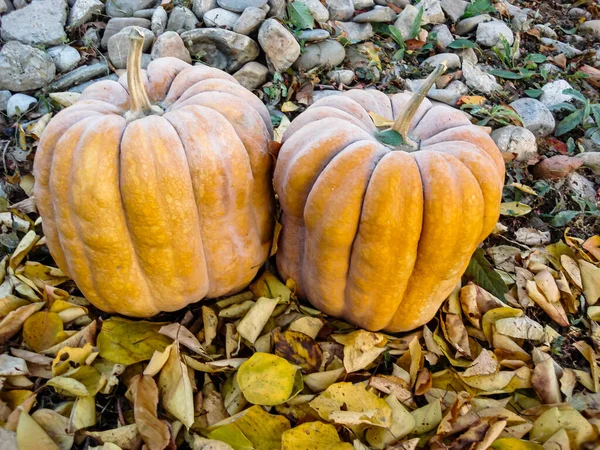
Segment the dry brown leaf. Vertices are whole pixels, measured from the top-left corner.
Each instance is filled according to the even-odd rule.
[[[583,290],[583,284],[580,269],[577,263],[574,259],[567,255],[564,254],[560,256],[560,262],[566,274],[570,280],[578,289]]]
[[[261,297],[251,307],[237,326],[237,330],[240,336],[253,344],[254,344],[269,319],[274,311],[280,299],[279,297],[273,299],[265,297]]]
[[[528,296],[550,316],[552,320],[553,320],[560,325],[565,327],[569,325],[568,319],[565,311],[563,307],[559,302],[555,303],[551,303],[544,295],[538,287],[535,281],[526,281],[526,289]]]
[[[198,354],[204,357],[208,357],[206,352],[196,337],[185,327],[177,323],[173,323],[159,328],[159,333],[172,339],[179,342],[180,344]]]
[[[385,351],[386,347],[387,339],[383,334],[370,332],[363,330],[358,330],[345,335],[332,335],[333,339],[344,346],[344,365],[346,372],[350,373],[358,371],[363,369],[370,365],[379,355]]]
[[[202,306],[202,314],[204,329],[204,346],[209,347],[212,343],[217,334],[218,323],[219,321],[218,317],[213,309],[207,306]]]
[[[381,375],[377,376],[374,376],[369,379],[369,387],[372,387],[384,393],[393,395],[401,402],[409,406],[414,404],[412,393],[409,384],[401,378],[389,375]]]
[[[168,360],[161,370],[158,382],[163,407],[171,414],[185,425],[189,427],[194,423],[194,411],[193,390],[187,366],[182,362],[178,343],[171,344],[171,348]]]
[[[600,235],[594,235],[585,241],[582,246],[586,251],[593,255],[596,260],[600,261]]]
[[[554,366],[553,360],[549,358],[537,364],[534,369],[531,379],[531,383],[539,398],[546,404],[551,404],[560,403],[562,399],[559,383]]]
[[[24,322],[31,316],[45,306],[45,302],[38,302],[29,304],[19,307],[15,310],[10,312],[4,317],[0,323],[0,344],[4,343],[10,339],[19,332]]]
[[[279,330],[275,330],[272,335],[275,355],[279,356],[285,359],[289,362],[300,367],[306,373],[310,373],[318,371],[321,365],[322,359],[322,351],[319,345],[309,336],[303,333],[294,331],[289,331],[282,332]]]
[[[584,260],[578,260],[581,276],[583,286],[583,290],[586,300],[589,305],[594,305],[600,297],[600,268]]]
[[[141,438],[138,432],[137,427],[134,423],[130,425],[126,425],[118,428],[97,432],[86,432],[85,435],[89,436],[100,442],[102,444],[113,444],[124,450],[135,450],[139,448],[141,444]]]
[[[69,419],[59,414],[55,411],[50,409],[37,409],[31,416],[44,430],[48,435],[61,450],[69,450],[72,448],[74,441],[74,435],[67,433]]]
[[[469,345],[468,334],[461,317],[456,314],[446,314],[444,330],[449,343],[453,345],[460,354],[470,359],[471,358],[471,354]]]
[[[498,362],[494,354],[487,350],[483,350],[473,362],[462,374],[466,377],[470,377],[480,375],[491,375],[498,372],[499,368]]]
[[[158,393],[158,388],[153,378],[145,375],[136,375],[131,381],[129,389],[129,395],[134,407],[134,416],[138,431],[149,450],[162,450],[167,447],[171,439],[168,425],[157,417]]]

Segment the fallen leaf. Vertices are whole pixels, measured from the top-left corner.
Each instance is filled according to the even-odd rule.
[[[544,336],[544,328],[537,322],[526,316],[522,316],[520,317],[512,317],[499,319],[495,321],[494,325],[497,332],[510,337],[518,339],[541,340]]]
[[[47,385],[55,388],[55,390],[63,395],[81,397],[92,396],[96,395],[103,386],[106,381],[97,370],[90,366],[82,366],[71,370],[60,376],[56,376],[47,382]]]
[[[512,201],[514,202],[505,202],[501,203],[500,208],[500,213],[501,215],[517,217],[523,216],[528,214],[531,212],[532,208],[528,205],[524,203],[518,202]]]
[[[553,359],[549,358],[539,363],[535,366],[531,380],[531,383],[539,398],[546,404],[556,404],[561,402],[562,398],[558,378],[555,371]]]
[[[386,428],[376,427],[369,428],[366,433],[366,438],[369,445],[378,449],[382,449],[411,433],[416,426],[416,422],[414,417],[398,400],[395,395],[388,395],[385,399],[386,403],[390,406],[392,413],[392,420],[390,426]]]
[[[280,297],[280,303],[287,304],[289,303],[291,295],[290,289],[269,271],[266,271],[250,285],[250,289],[255,298],[266,297],[272,299]]]
[[[530,432],[530,439],[540,442],[544,442],[556,433],[561,428],[565,429],[574,448],[579,448],[584,443],[592,440],[596,438],[598,434],[591,424],[577,411],[572,409],[559,409],[557,406],[549,409],[536,419]]]
[[[177,323],[174,323],[162,326],[159,330],[160,334],[168,337],[175,341],[177,341],[183,346],[204,357],[208,357],[206,352],[196,337],[185,327]]]
[[[0,377],[6,377],[22,375],[29,375],[29,371],[26,363],[23,359],[16,357],[10,356],[6,354],[0,354]]]
[[[373,362],[380,354],[384,352],[386,348],[387,338],[383,335],[379,333],[375,333],[364,330],[358,330],[351,333],[343,335],[333,335],[332,338],[337,342],[344,345],[344,367],[348,373],[356,372],[365,368]]]
[[[329,370],[330,371],[317,372],[305,375],[303,378],[305,386],[309,388],[313,392],[317,393],[323,391],[333,384],[345,373],[345,369],[342,366],[341,368]]]
[[[582,246],[588,252],[593,255],[596,260],[600,261],[600,235],[594,235],[586,240]]]
[[[237,326],[237,330],[240,336],[253,344],[257,339],[276,307],[279,301],[279,297],[273,298],[261,297],[251,307]]]
[[[322,359],[322,351],[318,344],[309,336],[300,332],[288,331],[282,332],[277,330],[272,334],[275,355],[284,358],[289,362],[301,368],[304,372],[309,373],[318,371],[321,365]]]
[[[94,348],[90,343],[86,343],[83,348],[76,348],[66,347],[60,350],[55,358],[52,362],[52,370],[53,376],[62,375],[71,369],[76,368],[86,363],[86,360],[92,355]]]
[[[588,304],[593,305],[597,303],[598,299],[600,299],[600,268],[584,260],[578,260],[583,287],[583,291]]]
[[[418,435],[426,433],[437,428],[442,419],[441,403],[439,401],[435,401],[411,412],[412,415],[415,422],[415,426],[413,429],[413,433]]]
[[[202,306],[202,314],[204,329],[204,346],[209,347],[217,335],[218,324],[219,320],[216,314],[213,309],[207,306]]]
[[[187,366],[182,361],[178,343],[172,344],[168,359],[161,371],[159,377],[158,384],[164,409],[188,427],[192,425],[194,421],[194,413],[193,390]]]
[[[16,310],[12,311],[5,316],[0,323],[0,344],[3,344],[17,334],[26,320],[32,315],[41,309],[45,306],[45,302],[37,302],[18,307]]]
[[[34,230],[29,230],[21,240],[11,256],[9,263],[9,267],[14,270],[15,270],[31,250],[40,238],[35,232]]]
[[[118,428],[97,432],[85,432],[85,435],[89,436],[103,444],[113,444],[124,450],[135,450],[139,448],[141,444],[141,438],[138,432],[136,424],[130,424]]]
[[[470,104],[478,106],[480,106],[484,105],[487,99],[485,97],[481,96],[461,96],[458,101],[457,105],[459,106],[465,104]]]
[[[302,379],[297,367],[280,357],[272,354],[256,352],[249,359],[241,365],[237,373],[237,382],[245,398],[252,404],[270,406],[277,405],[286,402],[294,393],[294,387],[297,386],[297,378]]]
[[[35,420],[37,424],[41,426],[47,434],[61,450],[70,450],[74,443],[74,435],[67,432],[69,419],[59,414],[55,411],[50,409],[38,409],[30,416]]]
[[[318,449],[341,450],[353,450],[353,445],[341,441],[335,427],[332,425],[319,422],[308,422],[283,432],[281,442],[281,450],[307,450]]]
[[[22,410],[16,432],[16,438],[19,450],[61,450],[39,424],[26,412]]]
[[[134,416],[137,429],[149,450],[162,450],[166,448],[170,442],[170,432],[167,423],[159,419],[157,415],[158,395],[158,388],[153,378],[145,375],[137,375],[131,381],[129,390],[134,409]]]
[[[499,369],[498,361],[497,360],[493,353],[487,350],[483,350],[477,357],[469,367],[467,367],[463,374],[466,377],[470,377],[480,375],[491,375],[497,373]]]

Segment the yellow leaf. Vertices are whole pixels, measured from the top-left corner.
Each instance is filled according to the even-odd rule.
[[[287,101],[283,103],[281,107],[281,111],[285,113],[286,112],[291,112],[295,111],[299,109],[299,106],[290,101]]]
[[[66,432],[68,427],[69,419],[50,409],[38,409],[31,416],[44,430],[61,450],[69,450],[72,448],[74,441],[74,435]]]
[[[536,419],[530,432],[530,439],[540,442],[544,442],[556,433],[559,429],[563,428],[567,432],[573,448],[580,448],[583,443],[593,440],[597,437],[597,433],[592,424],[577,411],[572,409],[568,409],[562,410],[556,407],[552,407]]]
[[[193,389],[187,367],[181,359],[178,343],[177,342],[172,345],[168,360],[161,370],[158,382],[161,394],[162,404],[166,411],[167,411],[189,428],[194,422],[194,408]]]
[[[15,389],[11,390],[0,392],[0,399],[7,403],[8,407],[12,410],[14,410],[34,394],[30,390]]]
[[[486,98],[482,96],[461,96],[458,101],[458,105],[469,104],[475,105],[477,106],[481,106],[486,103]]]
[[[34,230],[31,230],[24,236],[13,253],[10,259],[9,265],[11,269],[15,270],[40,238],[41,237],[37,236]]]
[[[113,317],[103,322],[101,331],[98,336],[97,343],[98,349],[101,357],[116,363],[127,365],[131,365],[143,361],[149,360],[155,351],[162,351],[171,343],[171,339],[158,333],[159,330],[165,323],[155,323],[144,321],[131,321],[117,317]]]
[[[63,330],[63,322],[57,313],[42,311],[34,314],[25,321],[23,328],[23,340],[27,346],[37,352],[47,349],[57,343],[57,337]]]
[[[508,185],[516,188],[528,194],[536,196],[540,196],[539,195],[534,189],[529,186],[521,184],[521,183],[514,182]]]
[[[74,92],[60,92],[56,93],[50,93],[49,95],[50,99],[54,101],[60,105],[66,107],[70,106],[76,102],[79,98],[81,94]]]
[[[415,423],[413,433],[417,435],[426,433],[437,428],[442,419],[441,402],[436,400],[429,404],[411,412]]]
[[[105,445],[105,449],[107,444],[113,444],[123,449],[130,449],[132,450],[139,449],[141,445],[141,439],[135,424],[127,425],[114,429],[97,432],[85,432],[86,435]]]
[[[586,240],[582,246],[588,252],[593,255],[596,260],[600,261],[600,235],[594,235]]]
[[[378,128],[383,127],[390,127],[394,124],[394,120],[388,119],[372,111],[369,111],[368,113],[372,120],[374,125]]]
[[[225,442],[236,450],[254,449],[255,450],[271,450],[281,448],[281,439],[284,432],[290,429],[289,421],[285,417],[268,414],[259,406],[255,405],[208,428],[206,437]]]
[[[83,397],[78,397],[74,402],[69,421],[69,431],[73,432],[96,425],[97,420],[96,413],[95,396],[85,396]]]
[[[252,344],[256,341],[272,314],[279,301],[279,297],[275,298],[260,297],[252,306],[237,326],[237,330],[241,337],[247,340]]]
[[[26,412],[22,410],[19,420],[16,432],[16,437],[19,450],[60,450],[60,449],[37,422]]]
[[[394,395],[388,395],[385,400],[392,410],[392,422],[389,428],[372,427],[367,430],[366,437],[368,443],[373,447],[380,449],[384,448],[388,445],[393,443],[407,435],[415,428],[416,422],[414,417],[398,400]]]
[[[340,450],[354,450],[351,444],[342,442],[339,437],[336,428],[332,425],[319,422],[308,422],[286,431],[282,435],[282,441],[281,450],[312,450],[317,449]]]
[[[250,289],[255,298],[265,297],[273,299],[274,298],[280,297],[280,302],[278,303],[288,304],[290,300],[291,292],[289,288],[284,284],[274,275],[270,271],[266,271],[250,285]]]
[[[578,260],[583,285],[583,289],[586,300],[589,305],[594,305],[600,297],[600,268],[584,260]]]
[[[72,368],[85,364],[86,360],[93,352],[93,347],[90,343],[86,343],[83,348],[76,348],[66,347],[60,350],[52,363],[52,372],[54,376],[63,375]]]
[[[320,318],[306,316],[302,316],[290,324],[288,331],[294,331],[303,333],[309,336],[313,339],[316,339],[319,332],[323,326],[323,322]]]
[[[531,212],[532,208],[528,205],[518,202],[505,202],[500,204],[500,213],[501,215],[517,217],[523,216]]]
[[[241,365],[237,373],[237,382],[244,396],[250,403],[259,405],[270,406],[277,405],[286,402],[294,392],[294,387],[297,373],[299,374],[298,368],[279,356],[266,353],[256,352],[248,360]]]
[[[514,317],[518,317],[523,316],[523,311],[518,309],[507,307],[501,307],[499,308],[495,308],[488,311],[483,315],[481,325],[482,325],[482,329],[489,343],[493,342],[492,341],[493,331],[494,331],[493,327],[496,321],[503,318]]]
[[[63,375],[55,377],[48,381],[47,385],[54,387],[56,391],[63,395],[82,397],[87,396],[94,396],[105,384],[106,380],[96,369],[90,366],[82,366],[67,372]]]
[[[354,385],[348,382],[340,382],[332,385],[316,398],[309,403],[312,408],[317,412],[322,419],[344,425],[354,425],[365,424],[386,427],[390,426],[392,422],[392,410],[385,400],[366,390],[363,384]]]
[[[140,375],[136,375],[131,381],[129,390],[134,407],[134,415],[137,428],[145,443],[149,450],[162,450],[167,447],[170,441],[170,432],[167,423],[159,419],[157,415],[158,395],[158,388],[153,378],[148,376]]]
[[[276,330],[272,335],[275,355],[279,356],[285,359],[289,362],[300,367],[303,371],[308,373],[318,371],[321,365],[322,359],[322,351],[319,345],[309,336],[300,332],[288,331],[283,332]]]
[[[382,353],[386,350],[387,339],[383,334],[370,332],[363,330],[358,330],[351,333],[343,335],[332,335],[332,338],[337,342],[344,345],[344,367],[348,373],[356,372],[365,368],[369,365]]]
[[[173,323],[163,326],[159,331],[159,333],[172,339],[185,347],[202,356],[207,357],[206,352],[196,337],[185,327],[177,323]]]
[[[317,372],[310,374],[304,375],[304,383],[311,391],[316,393],[324,391],[326,389],[340,378],[345,371],[345,370],[342,366],[341,368],[329,370],[330,371]]]

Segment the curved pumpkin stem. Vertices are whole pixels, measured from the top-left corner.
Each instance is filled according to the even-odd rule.
[[[133,27],[130,32],[129,36],[130,44],[127,63],[127,81],[130,98],[130,109],[125,116],[128,121],[139,119],[151,115],[156,114],[160,115],[164,112],[160,107],[152,105],[145,90],[142,78],[141,65],[144,40],[144,36],[138,27]]]
[[[446,62],[442,62],[425,80],[421,86],[413,96],[408,103],[405,110],[397,117],[392,126],[392,129],[399,133],[403,137],[404,145],[415,149],[419,146],[408,136],[408,131],[411,123],[418,109],[428,92],[434,84],[439,76],[445,72],[447,68]]]

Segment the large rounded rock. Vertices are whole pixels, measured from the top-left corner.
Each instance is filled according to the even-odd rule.
[[[512,45],[514,41],[514,35],[511,29],[502,21],[495,20],[493,21],[480,23],[477,28],[476,37],[477,43],[488,47],[492,47],[502,43],[501,38],[504,37],[507,41],[509,45]]]
[[[152,8],[160,4],[160,0],[106,0],[106,12],[109,17],[131,17],[137,11]]]
[[[8,101],[6,110],[9,117],[13,117],[22,115],[37,104],[37,99],[28,95],[18,93],[11,96]]]
[[[173,31],[167,31],[159,36],[156,40],[152,48],[151,55],[152,59],[155,59],[163,57],[174,57],[191,64],[192,61],[189,52],[185,46],[179,34]]]
[[[300,46],[291,32],[279,22],[274,19],[267,19],[261,26],[258,33],[258,41],[266,55],[269,68],[271,72],[282,72],[286,70],[296,61],[300,54]]]
[[[202,20],[205,13],[217,7],[217,0],[193,0],[192,10],[198,19]]]
[[[329,19],[329,12],[327,8],[318,0],[295,0],[301,2],[305,4],[309,10],[315,21],[321,23],[326,23]]]
[[[126,27],[135,26],[147,29],[151,28],[151,21],[147,19],[141,18],[114,18],[109,20],[107,24],[102,38],[101,45],[104,49],[107,47],[109,39],[116,34]]]
[[[246,64],[238,71],[232,75],[241,85],[250,90],[255,89],[263,85],[266,81],[269,71],[264,65],[254,61]]]
[[[511,125],[495,129],[490,135],[500,150],[505,153],[509,153],[514,155],[516,161],[522,162],[526,162],[537,156],[537,147],[536,138],[531,131],[525,128]]]
[[[353,0],[325,0],[327,7],[329,12],[330,20],[334,20],[347,21],[353,16],[354,12],[354,7]]]
[[[246,8],[251,7],[255,7],[260,8],[267,4],[267,0],[217,0],[218,5],[225,9],[235,12],[243,12]]]
[[[233,29],[235,24],[240,17],[240,14],[221,8],[215,8],[205,13],[203,17],[204,24],[208,27],[216,27],[220,28]],[[262,12],[266,15],[263,10],[259,10]],[[240,31],[234,30],[238,33]],[[248,34],[246,33],[240,33],[243,34]]]
[[[544,104],[537,100],[532,98],[521,98],[511,103],[510,105],[522,119],[524,127],[531,131],[535,135],[539,137],[544,137],[552,133],[555,127],[555,120],[551,112]]]
[[[131,27],[126,27],[118,33],[111,37],[108,42],[108,53],[110,61],[116,68],[121,69],[126,68],[128,56],[131,44],[130,37],[131,31],[135,28]],[[144,40],[143,51],[147,52],[150,48],[154,39],[154,35],[150,30],[144,29],[140,29],[144,35]]]
[[[327,68],[332,68],[342,63],[346,56],[344,47],[339,42],[332,40],[326,40],[306,47],[301,57],[295,62],[295,67],[300,70],[309,70],[313,68],[321,66]]]
[[[195,29],[197,24],[198,24],[198,20],[194,13],[189,9],[185,7],[174,7],[171,11],[168,21],[167,28],[165,28],[169,31],[173,31],[182,32],[187,30],[191,30]]]
[[[265,18],[267,13],[264,9],[251,7],[245,9],[241,15],[236,21],[233,26],[233,31],[241,34],[248,35],[256,31]]]
[[[197,56],[208,64],[212,66],[228,72],[234,72],[241,68],[244,64],[257,58],[260,52],[258,44],[249,37],[228,30],[216,28],[205,28],[187,31],[181,34],[182,39],[192,56]]]
[[[4,41],[10,41],[15,40],[27,45],[39,45],[48,46],[61,44],[66,39],[66,35],[64,27],[67,19],[67,2],[64,0],[34,0],[33,2],[22,8],[9,13],[2,17],[2,23],[0,29],[1,36]]]
[[[75,68],[78,64],[81,59],[81,56],[78,51],[74,48],[70,46],[64,45],[49,48],[47,52],[51,57],[55,64],[57,71],[62,72],[66,72],[71,70]]]
[[[32,90],[44,87],[52,81],[55,75],[56,70],[55,65],[50,55],[36,48],[22,44],[17,41],[10,41],[4,45],[0,53],[0,90],[6,89],[15,92],[19,92]]]
[[[98,0],[77,0],[69,12],[68,23],[68,28],[73,29],[82,25],[91,19],[93,15],[102,13],[105,4]]]

